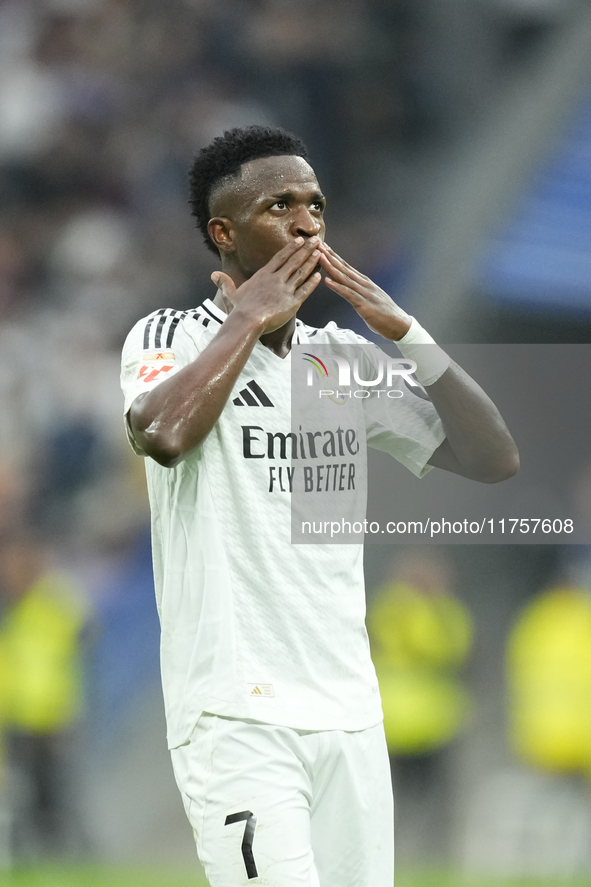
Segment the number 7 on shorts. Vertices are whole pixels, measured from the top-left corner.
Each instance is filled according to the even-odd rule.
[[[241,849],[248,879],[256,878],[258,875],[253,853],[253,842],[257,819],[251,811],[243,811],[238,813],[227,815],[225,822],[225,826],[241,821],[245,821],[245,826]]]

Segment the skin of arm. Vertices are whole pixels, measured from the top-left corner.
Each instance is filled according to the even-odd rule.
[[[222,290],[225,303],[232,311],[214,338],[194,361],[169,379],[134,400],[127,417],[135,439],[146,454],[165,467],[173,467],[204,440],[219,417],[238,377],[259,338],[295,323],[295,315],[300,305],[313,291],[322,279],[320,273],[314,271],[318,264],[318,237],[306,239],[298,237],[283,248],[264,266],[239,286],[225,272],[213,272],[212,279]]]
[[[428,461],[431,465],[483,483],[496,483],[513,476],[519,469],[519,456],[517,448],[496,406],[477,383],[453,361],[439,379],[427,389],[445,430],[446,438]],[[320,264],[328,275],[324,282],[335,292],[351,304],[372,330],[393,341],[401,339],[409,329],[411,318],[378,286],[343,260],[327,244],[322,244]]]

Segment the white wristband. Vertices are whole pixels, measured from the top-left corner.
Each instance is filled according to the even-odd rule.
[[[408,332],[400,339],[395,342],[403,356],[414,361],[417,365],[416,376],[419,382],[425,386],[429,386],[439,379],[451,364],[451,358],[436,343],[429,333],[417,321],[413,316]]]

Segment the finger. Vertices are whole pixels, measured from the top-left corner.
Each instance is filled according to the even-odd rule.
[[[357,292],[359,296],[368,297],[371,293],[371,281],[367,278],[361,275],[353,275],[349,272],[342,271],[334,265],[321,259],[321,266],[326,273],[329,279],[338,284],[348,287]]]
[[[211,273],[211,279],[218,288],[221,289],[225,296],[231,296],[236,290],[236,285],[230,276],[220,271]]]
[[[351,267],[337,252],[326,243],[323,243],[324,251],[335,259],[342,263]]]
[[[282,275],[285,275],[286,281],[292,275],[295,270],[299,268],[308,261],[308,256],[315,251],[316,255],[316,264],[320,255],[319,247],[320,243],[318,237],[315,236],[307,239],[300,249],[289,257],[280,270]]]
[[[324,252],[323,255],[326,261],[342,272],[358,278],[366,278],[366,275],[364,275],[334,252],[331,250],[328,252]]]
[[[345,285],[329,277],[325,277],[325,283],[334,291],[354,306],[354,307],[365,303],[365,300],[359,292],[350,286]]]
[[[233,280],[226,274],[222,272],[214,272],[211,276],[211,278],[218,287],[222,295],[223,307],[228,314],[232,311],[237,301],[236,294],[236,286]]]
[[[328,261],[331,261],[334,266],[338,268],[343,272],[347,272],[361,279],[368,280],[367,276],[363,274],[347,262],[330,247],[324,243],[326,249],[324,253]]]
[[[300,236],[291,241],[284,247],[275,254],[267,264],[268,269],[272,271],[276,271],[280,269],[294,254],[304,246],[305,242],[304,238]]]
[[[342,259],[332,251],[328,255],[325,251],[321,255],[321,262],[322,266],[326,271],[344,282],[348,279],[353,280],[362,285],[367,285],[369,278],[358,271]]]
[[[352,270],[356,270],[348,263],[327,244],[323,243],[322,245],[323,251],[326,255],[326,256],[342,266],[350,268]]]
[[[321,281],[323,276],[318,272],[316,272],[309,277],[295,290],[295,294],[300,297],[302,302],[313,292]]]
[[[293,283],[297,286],[311,274],[317,266],[320,254],[318,249],[312,251],[312,252],[304,262],[300,266],[295,268],[288,278],[289,283]]]
[[[222,297],[222,305],[227,314],[231,313],[237,301],[236,292],[236,286],[233,280],[226,274],[222,272],[214,272],[210,277],[218,287]]]

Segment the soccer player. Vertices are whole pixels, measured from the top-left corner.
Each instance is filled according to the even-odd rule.
[[[290,352],[292,343],[359,344],[360,336],[331,324],[314,331],[295,318],[299,307],[319,286],[324,269],[327,287],[350,303],[373,330],[397,344],[405,356],[416,360],[418,380],[428,388],[429,398],[411,397],[379,404],[363,429],[367,442],[388,450],[419,477],[434,466],[485,482],[501,481],[518,470],[518,453],[503,420],[485,393],[435,345],[421,358],[416,346],[434,340],[384,292],[342,259],[325,243],[324,198],[301,140],[277,128],[251,127],[228,131],[198,153],[191,171],[191,206],[206,243],[221,260],[221,270],[211,274],[218,293],[193,311],[160,309],[137,323],[124,345],[122,373],[127,429],[134,450],[145,457],[153,522],[153,552],[157,600],[162,629],[161,660],[169,743],[175,775],[196,838],[198,853],[212,887],[231,887],[259,881],[273,887],[392,887],[393,835],[391,784],[378,689],[367,643],[361,545],[290,545],[290,486],[269,483],[269,463],[282,457],[273,444],[290,432]]]

